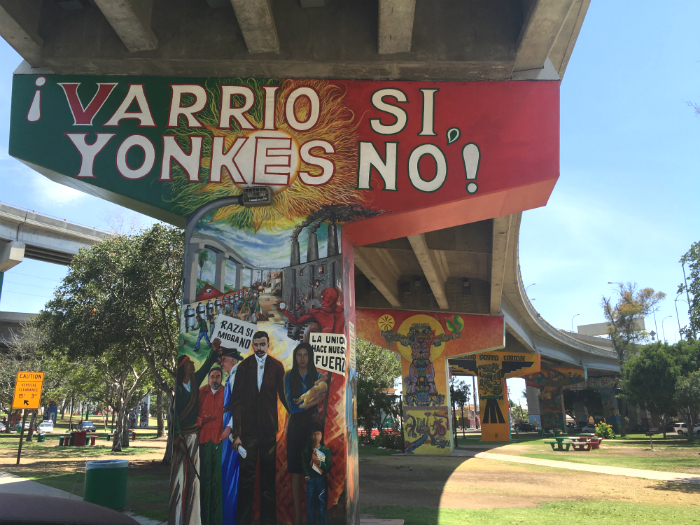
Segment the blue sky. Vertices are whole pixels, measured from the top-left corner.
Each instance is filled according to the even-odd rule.
[[[700,18],[700,2],[676,0],[664,3],[642,1],[633,3],[609,0],[592,2],[561,86],[561,177],[546,207],[524,213],[520,238],[520,260],[524,284],[537,283],[527,291],[536,309],[554,326],[570,330],[572,317],[577,314],[573,325],[603,322],[600,297],[616,292],[608,281],[630,281],[668,293],[656,315],[658,329],[672,343],[679,335],[673,300],[683,276],[678,260],[700,236],[698,207],[700,154],[700,120],[688,102],[700,102],[700,44],[697,38],[697,22]],[[20,59],[4,41],[0,41],[0,200],[107,230],[114,220],[129,224],[135,218],[144,226],[153,222],[119,207],[50,182],[7,156],[11,75]],[[0,311],[38,312],[64,273],[66,268],[27,260],[6,273]],[[687,303],[677,302],[681,326],[687,321]],[[510,386],[512,394],[521,391],[520,381]],[[651,317],[646,328],[657,330]]]

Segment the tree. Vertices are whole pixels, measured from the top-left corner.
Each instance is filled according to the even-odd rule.
[[[181,293],[184,240],[182,231],[158,224],[135,235],[118,235],[82,250],[74,257],[68,274],[40,317],[54,347],[66,349],[73,358],[88,357],[98,359],[115,386],[115,402],[120,408],[118,430],[124,428],[132,397],[139,392],[139,386],[149,373],[153,383],[167,395],[171,422],[174,405],[174,384],[178,343],[179,304]],[[163,461],[170,461],[172,430],[170,424],[169,441]]]
[[[459,380],[453,377],[451,383],[451,391],[452,401],[460,407],[462,419],[462,426],[464,431],[464,406],[469,403],[471,393],[470,386],[463,380]]]
[[[692,443],[694,440],[694,428],[697,421],[697,415],[700,411],[700,370],[697,370],[679,378],[676,383],[676,391],[674,397],[677,405],[678,411],[685,419],[688,429],[688,441]]]
[[[207,250],[201,250],[198,254],[198,264],[200,269],[199,276],[200,281],[202,280],[202,276],[203,268],[205,264],[208,260],[209,258],[209,254]]]
[[[652,312],[654,306],[667,295],[662,292],[656,292],[651,288],[644,288],[638,291],[636,283],[619,283],[619,298],[616,304],[612,305],[611,298],[602,297],[602,304],[605,318],[610,325],[607,332],[619,359],[621,372],[623,370],[625,359],[636,352],[637,344],[646,340],[647,334],[645,330],[641,329],[639,324],[641,320]]]
[[[623,374],[622,390],[624,398],[645,408],[661,419],[664,429],[664,437],[666,437],[665,426],[670,417],[680,410],[676,397],[677,383],[679,379],[699,369],[700,365],[700,343],[696,341],[679,341],[675,346],[658,342],[641,348],[638,354],[630,358],[625,367]]]
[[[688,339],[696,339],[697,335],[700,330],[700,241],[692,244],[690,249],[679,261],[683,266],[688,265],[689,272],[687,286],[684,282],[678,287],[678,294],[685,292],[687,295],[689,303],[689,325],[681,329],[682,334]]]
[[[392,388],[396,378],[401,375],[400,361],[396,358],[398,354],[381,348],[368,342],[358,339],[356,343],[357,391],[357,412],[358,424],[370,432],[374,427],[382,429],[382,422],[384,415],[390,414],[396,422],[399,416],[399,404],[394,397],[387,394],[386,390]]]
[[[399,358],[399,354],[384,349],[361,339],[357,339],[356,346],[356,367],[358,380],[361,379],[375,383],[378,387],[383,389],[392,388],[396,379],[401,376],[401,366]]]

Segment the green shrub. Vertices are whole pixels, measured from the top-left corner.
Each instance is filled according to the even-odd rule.
[[[597,436],[607,439],[611,439],[616,438],[612,426],[606,423],[601,421],[598,425],[595,426]]]

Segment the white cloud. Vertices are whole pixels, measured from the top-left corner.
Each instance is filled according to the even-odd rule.
[[[88,195],[82,192],[61,184],[56,183],[37,173],[32,170],[28,169],[31,174],[31,184],[35,194],[35,198],[41,201],[50,203],[53,205],[63,206],[69,204],[74,204],[88,197]]]

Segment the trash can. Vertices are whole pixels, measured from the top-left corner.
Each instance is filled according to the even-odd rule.
[[[76,446],[85,446],[86,442],[86,438],[87,432],[85,431],[76,431],[74,435],[74,442],[72,443]]]
[[[70,446],[74,446],[75,444],[75,432],[71,432],[70,436],[69,437],[69,441],[68,445]]]
[[[37,436],[37,441],[38,443],[42,443],[45,442],[46,438],[44,433],[38,433]]]
[[[84,489],[84,501],[96,504],[117,510],[122,510],[126,505],[126,496],[128,472],[128,460],[96,460],[87,462]]]

